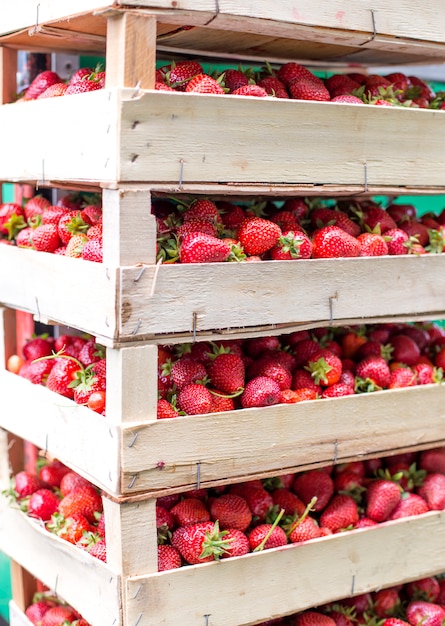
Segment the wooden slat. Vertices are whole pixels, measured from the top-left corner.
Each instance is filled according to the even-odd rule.
[[[428,110],[256,98],[143,91],[107,89],[87,94],[6,105],[0,109],[0,122],[4,130],[3,139],[10,146],[7,153],[0,157],[0,169],[3,178],[40,181],[49,179],[72,181],[170,183],[216,182],[280,184],[322,184],[392,186],[444,186],[440,163],[445,132],[440,120],[444,112]],[[30,144],[25,152],[19,149],[20,137],[32,136],[37,115],[41,132],[48,138],[44,145]],[[70,145],[70,160],[66,161],[57,157],[60,132]],[[84,120],[87,114],[90,120],[89,133],[84,133]],[[221,150],[222,137],[230,150]]]
[[[4,47],[0,45],[0,104],[4,104],[9,102],[13,102],[17,94],[17,51]]]
[[[203,626],[206,614],[212,626],[246,626],[336,600],[398,583],[402,583],[443,572],[445,568],[443,545],[445,538],[445,513],[434,512],[401,521],[384,523],[374,528],[358,530],[258,554],[166,572],[146,578],[142,576],[128,581],[127,619],[129,624],[135,623],[141,613],[144,626],[169,626],[172,622],[172,606],[176,621],[192,626]],[[205,589],[206,593],[196,593],[198,589]]]
[[[12,593],[15,605],[23,611],[32,603],[34,594],[37,588],[35,577],[22,567],[15,561],[12,559],[10,564],[11,570],[11,581]],[[11,624],[14,625],[14,620],[11,619]]]
[[[32,623],[26,616],[23,609],[19,608],[19,607],[15,601],[11,600],[9,604],[9,614],[10,626],[32,626]]]
[[[88,555],[88,553],[60,539],[7,503],[2,495],[0,501],[0,549],[49,587],[53,589],[72,605],[89,621],[96,626],[122,626],[121,609],[120,578],[100,560]]]

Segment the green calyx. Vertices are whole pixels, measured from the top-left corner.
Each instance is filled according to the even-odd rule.
[[[328,380],[327,374],[332,370],[332,366],[328,364],[324,357],[320,357],[317,361],[310,362],[309,365],[305,366],[305,369],[310,372],[313,379],[316,384],[327,384]]]
[[[229,532],[225,530],[221,532],[218,520],[216,520],[212,531],[207,531],[205,538],[202,543],[202,551],[199,558],[202,559],[212,556],[219,561],[221,557],[228,552],[227,548],[233,539],[223,539]]]

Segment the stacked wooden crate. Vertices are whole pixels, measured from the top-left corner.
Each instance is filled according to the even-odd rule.
[[[63,324],[93,334],[107,349],[107,418],[1,370],[0,382],[8,392],[2,399],[2,478],[21,466],[20,438],[31,441],[103,488],[108,541],[106,565],[54,536],[2,500],[0,510],[0,547],[20,565],[59,593],[95,626],[151,626],[181,622],[188,625],[242,626],[383,586],[445,571],[443,513],[439,512],[322,539],[306,544],[158,574],[155,504],[157,496],[344,461],[444,445],[442,388],[430,386],[292,405],[156,421],[158,344],[285,333],[297,329],[370,321],[444,318],[444,255],[210,265],[157,265],[155,260],[156,220],[149,210],[153,193],[280,197],[309,194],[326,195],[436,193],[445,189],[441,161],[445,135],[443,112],[237,97],[154,92],[156,50],[286,61],[295,57],[340,64],[444,60],[445,50],[439,0],[420,10],[413,0],[388,9],[387,2],[332,2],[328,11],[312,0],[298,9],[284,0],[271,10],[267,1],[249,2],[130,2],[109,4],[88,0],[58,4],[42,2],[21,2],[0,19],[3,103],[0,114],[4,150],[0,151],[0,180],[103,192],[104,263],[97,264],[0,245],[3,360],[15,351],[14,308],[31,312],[39,321]],[[104,53],[107,61],[107,88],[90,94],[11,104],[16,49]],[[418,418],[428,413],[428,429]],[[409,543],[409,560],[400,558]],[[281,284],[294,286],[283,295]]]

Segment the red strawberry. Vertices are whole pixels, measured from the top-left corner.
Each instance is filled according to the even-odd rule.
[[[391,336],[389,343],[393,347],[392,360],[403,363],[407,365],[414,365],[418,362],[420,355],[420,350],[415,341],[408,336],[403,334]]]
[[[381,626],[410,626],[409,622],[407,622],[398,618],[391,617],[386,619],[382,622]]]
[[[35,626],[40,626],[43,617],[47,611],[56,604],[46,599],[43,599],[38,601],[34,602],[25,610],[25,614],[29,621]]]
[[[0,204],[0,233],[7,234],[12,239],[17,231],[15,230],[16,224],[19,230],[26,225],[23,219],[25,215],[24,210],[19,204],[13,203],[6,203],[4,204]]]
[[[329,350],[325,349],[317,352],[312,356],[310,358],[305,369],[310,372],[315,384],[320,385],[331,386],[339,381],[342,371],[342,364],[341,359]]]
[[[271,494],[274,503],[280,510],[284,508],[284,516],[292,516],[296,514],[301,517],[305,510],[305,505],[296,494],[286,488],[277,488],[272,491]]]
[[[319,207],[312,210],[310,215],[311,223],[313,229],[320,228],[327,226],[334,225],[342,229],[350,235],[354,237],[358,237],[361,231],[360,227],[356,222],[352,221],[348,215],[343,211],[326,207]]]
[[[68,88],[67,84],[63,82],[59,82],[54,84],[50,86],[36,98],[41,99],[55,97],[59,97],[65,95]]]
[[[294,62],[290,62],[281,66],[278,70],[276,75],[279,80],[286,86],[287,86],[294,80],[298,78],[306,78],[313,79],[314,75],[305,67]]]
[[[338,382],[324,389],[321,395],[321,398],[336,398],[355,394],[354,388],[349,384]]]
[[[230,254],[231,249],[229,244],[222,240],[204,233],[197,232],[185,235],[180,246],[180,263],[197,263],[220,262],[226,261]]]
[[[205,522],[194,524],[176,529],[173,534],[172,539],[172,545],[177,548],[184,560],[189,564],[195,564],[209,562],[216,560],[222,557],[225,552],[229,542],[225,540],[225,531],[220,531],[217,522]]]
[[[193,383],[186,386],[179,392],[177,399],[177,405],[179,409],[183,411],[188,415],[193,415],[209,413],[212,406],[212,395],[207,388],[200,384]]]
[[[225,532],[224,540],[227,541],[227,544],[221,558],[229,558],[237,556],[242,556],[246,554],[250,551],[250,546],[249,541],[247,537],[243,531],[236,529],[232,528],[228,528]]]
[[[244,391],[241,396],[241,404],[243,408],[264,407],[278,404],[280,397],[280,388],[277,382],[265,376],[257,376],[248,382],[245,387]]]
[[[70,85],[71,84],[83,79],[88,76],[95,71],[92,67],[82,67],[75,71],[71,76],[69,80]]]
[[[388,365],[384,358],[379,356],[370,356],[359,361],[356,368],[356,377],[359,390],[364,391],[372,391],[376,389],[383,389],[387,388],[390,382],[390,370]]]
[[[14,490],[16,493],[18,498],[21,499],[31,495],[36,491],[43,488],[47,486],[43,480],[36,475],[24,470],[17,473],[14,477]]]
[[[394,520],[422,514],[428,512],[429,508],[425,500],[419,495],[411,493],[407,493],[405,497],[400,501],[391,514],[388,519],[390,520]]]
[[[202,73],[192,78],[187,84],[185,91],[189,93],[217,94],[225,94],[224,90],[218,82],[210,76],[206,74]]]
[[[44,337],[34,337],[26,342],[22,350],[24,358],[28,361],[31,361],[48,356],[51,356],[52,352],[53,343],[51,340]]]
[[[351,104],[355,105],[359,104],[363,104],[362,100],[356,96],[347,94],[342,94],[340,95],[336,95],[331,98],[331,102]]]
[[[210,513],[205,504],[200,499],[193,497],[189,497],[180,501],[171,508],[170,512],[174,517],[177,526],[186,526],[200,522],[208,522],[211,518]]]
[[[210,410],[210,413],[216,413],[229,411],[233,411],[235,408],[235,404],[233,398],[229,397],[224,397],[224,393],[220,390],[214,389],[209,391],[211,391],[212,398],[212,402]]]
[[[242,484],[238,486],[238,494],[246,500],[250,510],[257,522],[261,522],[265,521],[267,515],[274,504],[271,494],[264,488],[260,481],[258,485],[250,483]],[[236,485],[233,492],[236,493]]]
[[[52,515],[57,511],[60,501],[58,497],[50,489],[42,488],[32,493],[28,503],[27,511],[30,516],[38,518],[44,521],[50,520]]]
[[[17,247],[28,248],[33,248],[32,240],[32,236],[34,229],[30,227],[25,227],[19,231],[15,238],[15,242]],[[5,243],[8,241],[4,239],[1,239],[0,242]]]
[[[394,481],[383,479],[376,479],[370,483],[366,492],[366,516],[377,522],[382,522],[386,520],[396,507],[401,500],[401,490],[399,485]]]
[[[233,92],[240,87],[247,85],[249,82],[249,78],[245,73],[240,70],[232,69],[228,69],[224,71],[223,80],[224,85],[229,92]]]
[[[360,242],[356,239],[337,226],[328,226],[318,230],[313,239],[313,250],[312,254],[313,258],[327,258],[356,257],[360,255]]]
[[[210,221],[205,219],[200,219],[196,218],[185,222],[176,229],[176,233],[180,240],[184,238],[188,235],[199,233],[205,234],[213,237],[217,237],[217,229],[215,225]]]
[[[106,563],[107,559],[106,543],[104,539],[99,539],[86,549],[90,555]]]
[[[75,514],[82,514],[90,523],[94,523],[95,519],[95,514],[102,512],[103,508],[102,499],[95,487],[92,485],[84,485],[74,489],[64,496],[59,505],[58,510],[60,514],[67,518],[71,517]]]
[[[166,419],[175,418],[179,416],[180,412],[167,400],[163,398],[160,398],[157,403],[157,419]]]
[[[244,250],[247,255],[260,255],[271,249],[278,241],[282,234],[280,227],[276,224],[266,219],[258,217],[253,217],[245,220],[240,226],[238,232],[238,238]]]
[[[79,258],[82,256],[82,252],[85,245],[88,241],[88,238],[86,234],[77,234],[72,236],[66,246],[65,255],[72,258]]]
[[[84,245],[81,252],[81,258],[85,260],[102,263],[103,259],[103,247],[102,242],[98,239],[89,239]]]
[[[78,615],[74,610],[74,609],[68,606],[59,605],[55,607],[50,608],[44,615],[41,622],[40,626],[62,626],[67,623],[69,624],[73,621],[77,619]]]
[[[241,96],[262,97],[266,97],[270,94],[262,87],[256,84],[247,84],[249,85],[242,86],[233,91],[231,95]]]
[[[291,98],[300,100],[321,101],[330,101],[330,96],[329,92],[321,80],[317,79],[315,76],[311,78],[298,78],[290,82],[288,86],[289,93]]]
[[[278,350],[280,346],[280,342],[278,337],[272,336],[266,336],[246,340],[244,344],[244,349],[250,357],[255,358],[259,357],[265,350],[272,351]]]
[[[186,386],[204,379],[206,375],[206,369],[203,364],[186,356],[182,357],[174,363],[171,369],[171,380],[176,386],[179,391]]]
[[[405,587],[405,592],[411,600],[424,600],[433,603],[437,601],[441,592],[441,587],[439,581],[434,577],[427,577],[413,582],[407,583]]]
[[[306,541],[317,538],[321,536],[321,531],[319,526],[315,519],[309,516],[308,516],[301,520],[297,520],[297,523],[292,524],[290,530],[288,534],[289,541],[292,543],[298,543]]]
[[[57,357],[46,381],[46,387],[54,392],[69,398],[74,398],[74,390],[72,386],[70,386],[76,378],[76,374],[81,368],[81,364],[68,358]]]
[[[226,354],[224,353],[217,356],[208,366],[207,371],[213,386],[218,389],[227,394],[233,394],[238,392],[244,388],[245,378],[245,368],[243,360],[239,355],[233,354]]]
[[[60,491],[63,497],[64,496],[76,489],[82,486],[90,485],[89,481],[80,475],[73,471],[68,471],[62,478],[60,484]]]
[[[55,487],[59,488],[63,477],[70,471],[69,468],[59,461],[55,460],[51,462],[42,466],[39,472],[39,477],[47,484],[51,487]]]
[[[324,81],[324,83],[332,97],[333,92],[337,92],[341,90],[343,94],[351,94],[353,90],[358,88],[361,84],[349,76],[344,74],[334,74]]]
[[[445,475],[441,473],[430,473],[425,478],[421,486],[417,488],[417,493],[426,501],[430,510],[441,510],[445,509]]]
[[[406,609],[407,618],[411,626],[442,626],[445,619],[445,610],[440,606],[436,604],[418,600],[409,603]]]
[[[271,549],[286,545],[288,543],[286,534],[282,528],[278,526],[273,527],[273,524],[260,524],[250,531],[248,538],[251,550],[253,551],[260,548],[266,538],[265,543],[261,549]]]
[[[307,259],[311,257],[312,251],[312,243],[308,236],[304,232],[285,231],[280,237],[277,243],[270,249],[270,257],[274,260],[282,260]]]
[[[381,235],[374,233],[363,233],[357,237],[357,238],[361,245],[360,256],[383,256],[389,254],[388,246],[385,239]]]
[[[92,74],[84,76],[81,79],[69,84],[65,92],[65,95],[70,95],[84,93],[93,91],[101,89],[104,87],[103,76],[100,76],[94,72]]]
[[[58,513],[56,513],[51,517],[51,522],[47,524],[47,529],[66,541],[75,544],[79,543],[83,539],[84,533],[93,532],[93,527],[83,514],[75,513],[66,519]]]
[[[174,547],[170,545],[158,545],[158,571],[165,571],[178,568],[182,566],[182,561],[181,556],[178,550]]]
[[[62,82],[58,74],[52,71],[46,70],[47,71],[40,72],[34,79],[26,90],[24,96],[23,100],[31,100],[35,99],[49,87],[54,84]]]
[[[275,76],[266,76],[259,81],[258,84],[261,87],[266,91],[268,95],[283,99],[288,99],[289,95],[284,84]]]
[[[336,622],[330,617],[319,612],[315,611],[305,611],[304,613],[300,613],[295,617],[294,626],[336,626]]]
[[[248,528],[252,520],[252,515],[247,502],[244,498],[235,494],[227,493],[215,498],[210,505],[210,511],[211,519],[215,521],[219,521],[220,528],[225,529],[236,529],[244,531]]]
[[[332,532],[336,533],[354,526],[357,522],[359,518],[358,513],[358,509],[356,501],[350,496],[345,494],[337,494],[332,499],[322,513],[320,519],[320,525],[329,528]]]
[[[391,371],[390,380],[388,387],[388,389],[404,388],[414,386],[416,385],[416,377],[414,372],[408,367],[398,367]]]
[[[45,210],[51,206],[51,202],[39,194],[30,198],[26,203],[24,209],[25,216],[27,221],[28,221],[38,215],[42,215]]]
[[[311,502],[312,498],[316,497],[317,499],[313,506],[313,510],[318,512],[323,510],[326,506],[334,493],[334,482],[327,472],[318,470],[313,470],[296,475],[293,485],[293,490],[306,506]]]
[[[397,590],[393,588],[388,588],[372,593],[373,609],[377,617],[382,618],[393,615],[400,610],[401,603],[399,594]]]
[[[171,64],[169,71],[167,71],[165,79],[168,85],[174,89],[180,91],[184,91],[191,79],[203,73],[203,69],[200,63],[189,60]]]
[[[89,224],[84,221],[81,216],[80,211],[72,210],[65,212],[60,218],[58,224],[58,233],[61,240],[64,244],[67,244],[73,235],[81,233],[86,233],[89,228]]]

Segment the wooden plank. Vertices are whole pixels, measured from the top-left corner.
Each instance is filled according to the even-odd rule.
[[[142,14],[124,12],[109,17],[107,28],[107,50],[106,54],[107,62],[106,87],[121,86],[133,88],[154,89],[155,79],[156,49],[156,18]]]
[[[16,313],[14,310],[3,307],[0,306],[0,363],[1,367],[6,366],[7,360],[11,355],[16,353],[17,349],[16,334]]]
[[[391,315],[420,315],[436,311],[439,318],[444,309],[443,292],[445,288],[444,255],[343,259],[314,259],[292,263],[271,261],[258,264],[242,264],[165,265],[160,267],[147,266],[142,274],[140,268],[121,268],[121,309],[124,314],[119,334],[128,337],[137,329],[138,335],[184,331],[192,332],[195,318],[197,331],[269,324],[293,323],[322,321],[326,323],[347,318],[373,318]],[[282,285],[291,285],[293,289],[287,289],[284,300],[282,296]],[[178,285],[181,285],[181,303],[178,307]]]
[[[0,169],[3,178],[40,181],[51,180],[111,182],[180,183],[206,182],[283,184],[390,185],[430,186],[443,187],[443,177],[440,165],[445,134],[441,111],[298,101],[242,97],[143,91],[136,98],[134,90],[105,89],[87,94],[7,105],[0,109],[0,122],[5,131],[3,140],[11,146],[7,155],[0,155]],[[39,117],[41,130],[48,138],[44,147],[31,144],[24,154],[17,136],[30,137],[34,128],[35,115]],[[71,157],[68,162],[58,158],[57,138],[62,132],[70,145]],[[85,115],[91,120],[88,133],[83,132]],[[221,150],[221,136],[231,150]],[[64,122],[68,117],[72,121],[68,127]],[[286,145],[286,160],[282,155]]]
[[[32,626],[32,622],[27,618],[24,612],[24,609],[20,609],[15,601],[11,600],[9,604],[9,614],[10,626]]]
[[[106,626],[121,626],[121,597],[119,576],[100,560],[90,556],[87,552],[75,547],[67,542],[48,532],[34,520],[26,516],[16,508],[9,505],[2,495],[0,501],[0,549],[49,587],[59,594],[82,614],[84,618],[94,624]]]
[[[119,431],[103,417],[61,396],[55,396],[44,387],[35,385],[13,374],[2,371],[0,375],[1,385],[10,390],[0,417],[0,426],[14,434],[13,441],[19,437],[29,440],[41,449],[46,450],[99,486],[112,493],[119,493],[120,489],[119,463],[120,447]],[[21,411],[17,410],[16,397],[21,397]],[[18,396],[14,393],[24,394]]]
[[[403,520],[381,524],[373,528],[357,530],[278,549],[213,563],[187,567],[147,577],[142,576],[128,580],[126,615],[129,624],[133,624],[141,614],[143,626],[171,626],[173,611],[176,621],[192,626],[203,626],[206,615],[213,626],[228,626],[249,625],[383,587],[441,573],[445,570],[443,545],[445,538],[445,512],[434,512]],[[196,589],[206,589],[206,593],[196,593]]]
[[[12,593],[14,600],[14,604],[16,608],[25,611],[28,606],[32,603],[33,596],[37,589],[36,580],[32,575],[15,561],[11,560],[10,566],[11,570],[11,583]],[[11,624],[14,624],[13,616],[11,613]]]
[[[1,74],[0,87],[0,103],[4,104],[9,102],[13,102],[17,94],[17,51],[1,46],[0,47],[0,70]]]

